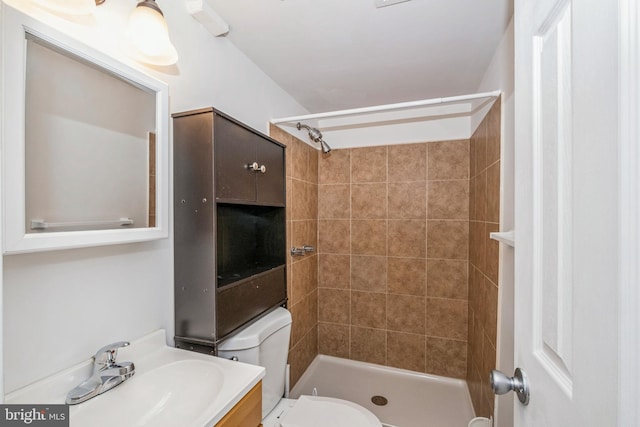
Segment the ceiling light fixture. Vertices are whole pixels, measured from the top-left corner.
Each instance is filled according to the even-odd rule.
[[[169,37],[168,28],[162,12],[155,0],[141,0],[130,14],[127,33],[135,52],[135,58],[150,64],[165,66],[175,64],[178,59],[178,54]]]

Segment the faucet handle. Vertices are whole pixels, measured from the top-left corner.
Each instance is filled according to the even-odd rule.
[[[105,366],[110,366],[115,364],[117,355],[117,349],[131,345],[128,341],[120,341],[105,346],[97,351],[94,357],[96,365]]]

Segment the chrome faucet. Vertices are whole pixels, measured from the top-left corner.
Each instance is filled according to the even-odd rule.
[[[135,365],[131,362],[116,363],[117,351],[119,348],[128,346],[130,342],[116,342],[100,349],[94,356],[94,361],[93,372],[91,376],[73,389],[67,394],[66,401],[67,404],[79,404],[107,391],[115,387],[134,375],[135,371]]]

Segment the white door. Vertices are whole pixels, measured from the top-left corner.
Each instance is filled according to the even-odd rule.
[[[612,0],[515,0],[516,145],[515,248],[515,364],[527,374],[530,387],[530,401],[527,407],[516,402],[514,426],[519,427],[613,427],[617,424],[618,299],[618,80],[618,1]]]

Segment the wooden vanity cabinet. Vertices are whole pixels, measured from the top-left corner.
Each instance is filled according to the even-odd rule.
[[[262,402],[262,381],[252,388],[222,419],[214,427],[256,427],[261,426]]]

